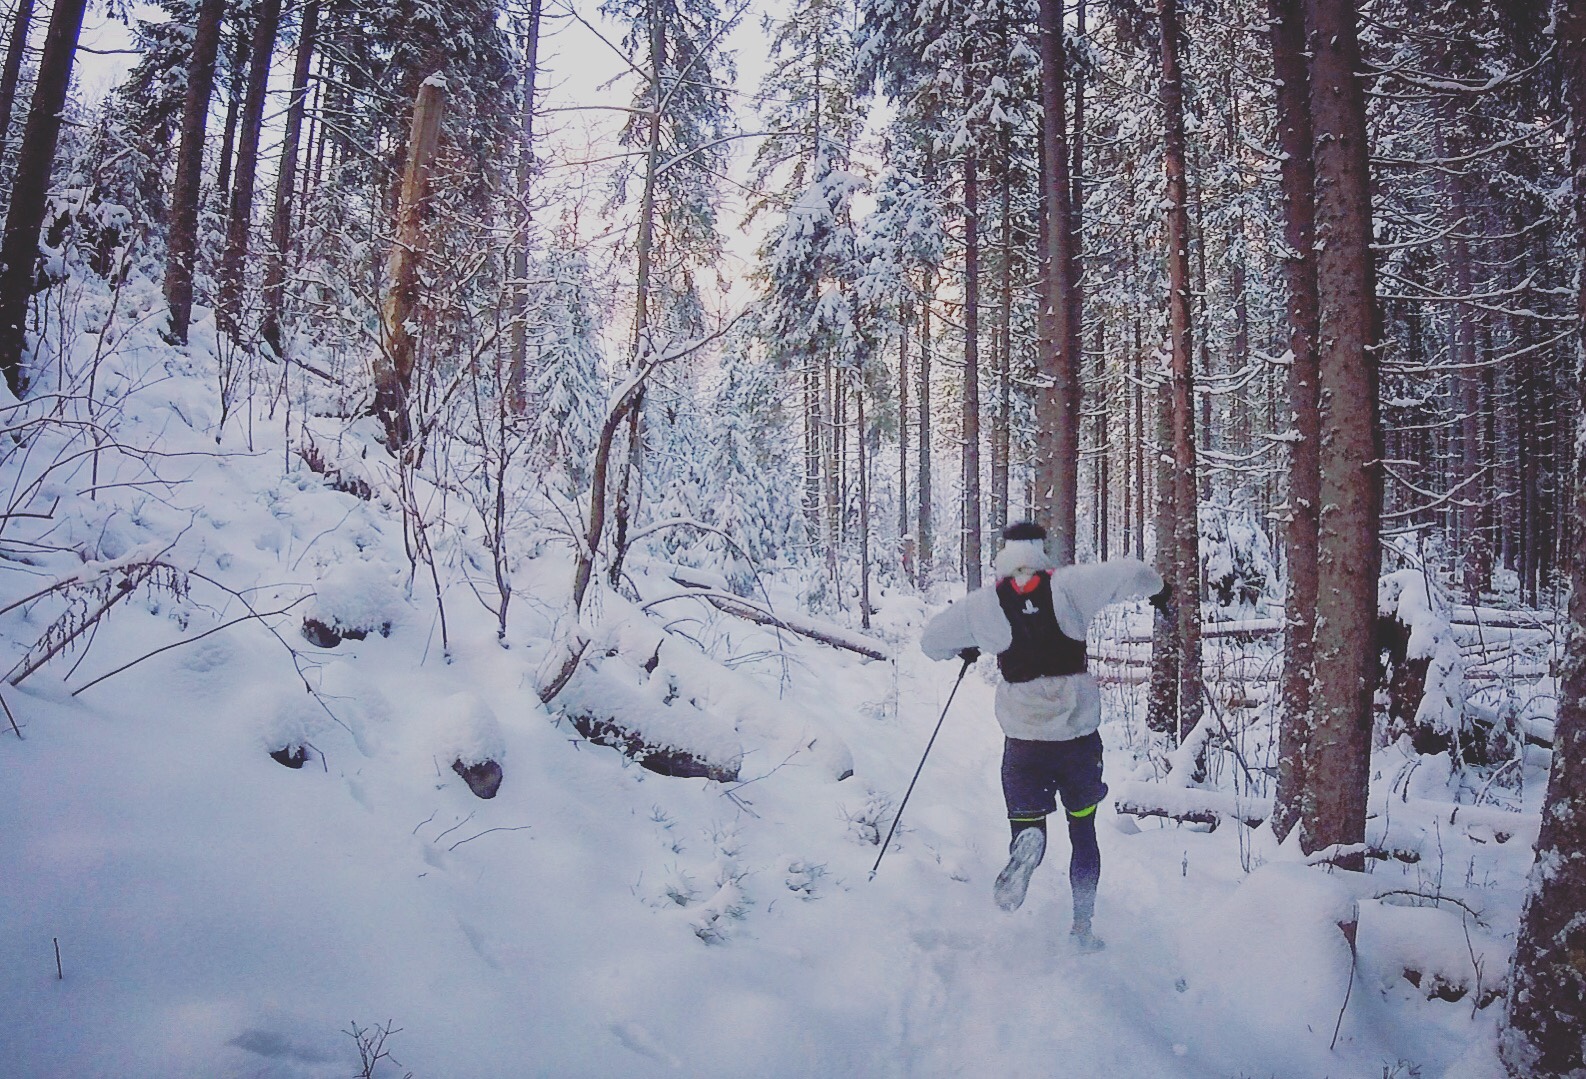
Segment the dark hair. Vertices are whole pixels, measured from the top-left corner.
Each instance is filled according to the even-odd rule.
[[[1038,524],[1032,521],[1019,521],[1006,526],[1002,533],[1002,538],[1006,541],[1044,540],[1048,537],[1046,530]]]

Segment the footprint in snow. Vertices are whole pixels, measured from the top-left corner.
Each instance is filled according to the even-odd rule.
[[[611,1023],[610,1029],[620,1043],[634,1052],[664,1064],[673,1069],[681,1068],[681,1061],[666,1050],[646,1029],[633,1021],[620,1021]]]

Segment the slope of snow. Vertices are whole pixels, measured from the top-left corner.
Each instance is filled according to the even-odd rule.
[[[175,456],[106,455],[97,484],[140,482],[87,497],[82,473],[51,475],[57,516],[33,533],[102,561],[156,552],[191,574],[180,587],[142,587],[104,618],[96,636],[2,693],[26,739],[0,728],[0,1069],[11,1077],[346,1077],[360,1068],[349,1026],[395,1025],[377,1076],[1106,1076],[1112,1079],[1481,1075],[1497,1009],[1425,996],[1401,976],[1403,967],[1491,986],[1505,968],[1535,825],[1499,841],[1491,808],[1471,822],[1452,819],[1436,785],[1403,791],[1387,769],[1373,794],[1374,827],[1412,830],[1423,861],[1351,875],[1298,865],[1298,853],[1230,824],[1210,833],[1101,813],[1104,872],[1096,926],[1108,949],[1083,956],[1071,950],[1062,828],[1022,910],[1003,915],[989,896],[1006,850],[989,663],[966,678],[879,874],[867,879],[884,833],[952,686],[957,664],[931,665],[912,645],[932,607],[913,595],[881,596],[877,632],[899,658],[879,663],[731,618],[696,600],[668,604],[664,617],[694,639],[669,638],[657,663],[699,689],[700,745],[742,751],[738,784],[661,777],[583,739],[539,704],[534,684],[571,577],[565,546],[520,560],[508,648],[461,578],[464,556],[447,565],[449,654],[442,653],[434,596],[409,568],[393,504],[334,492],[285,450],[282,419],[256,409],[219,432],[203,332],[188,356],[134,328],[115,362],[121,442]],[[44,551],[0,570],[0,607],[71,575],[96,577],[72,551]],[[641,663],[663,620],[606,595],[597,639]],[[390,634],[319,649],[297,632],[304,614],[322,611],[391,624]],[[62,607],[41,599],[0,616],[0,641],[19,657]],[[448,765],[456,757],[500,759],[506,778],[494,800],[477,800]],[[1105,727],[1110,778],[1139,778],[1134,730],[1115,718]],[[317,752],[295,772],[265,754],[284,739],[306,739]],[[156,647],[185,642],[75,695],[71,691]],[[242,613],[241,597],[269,617],[198,637]],[[6,457],[5,487],[42,465]],[[1480,922],[1427,897],[1441,894],[1478,909]],[[1358,913],[1357,959],[1337,923]],[[1527,768],[1529,809],[1541,791],[1537,758]]]

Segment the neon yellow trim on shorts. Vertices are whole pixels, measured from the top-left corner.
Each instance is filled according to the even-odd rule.
[[[1098,807],[1099,802],[1087,808],[1077,811],[1070,812],[1068,816],[1073,819],[1082,819],[1093,815]]]

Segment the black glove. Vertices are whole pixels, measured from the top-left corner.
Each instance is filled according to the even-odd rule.
[[[979,648],[975,647],[968,647],[959,651],[958,655],[967,664],[972,664],[980,658],[981,652]]]
[[[1174,590],[1171,582],[1164,581],[1162,589],[1148,598],[1149,602],[1161,614],[1171,617],[1175,612],[1175,606],[1172,601]]]

